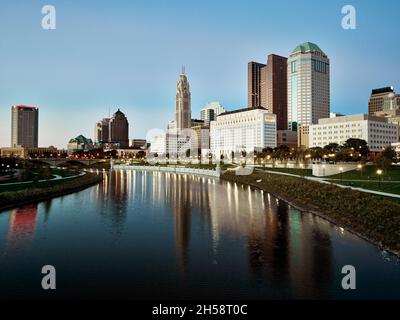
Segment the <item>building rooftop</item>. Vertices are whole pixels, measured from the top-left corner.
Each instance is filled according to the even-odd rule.
[[[394,92],[394,88],[392,87],[383,87],[385,88],[381,88],[373,89],[371,94],[373,95],[385,93],[390,93]]]
[[[78,142],[79,143],[86,143],[90,142],[91,139],[88,139],[82,135],[79,135],[79,136],[70,140],[70,143]]]
[[[38,107],[34,106],[22,105],[15,105],[12,107],[20,109],[36,109],[37,111]]]
[[[387,118],[375,116],[364,114],[356,114],[354,115],[348,115],[332,118],[327,118],[319,119],[318,121],[318,125],[327,124],[339,123],[355,121],[360,121],[365,120],[381,122],[388,122]]]
[[[244,108],[231,111],[228,111],[221,114],[216,117],[218,117],[226,115],[233,114],[237,113],[250,111],[260,109],[258,110],[263,110],[267,111],[267,109],[261,106],[257,106],[259,107]]]
[[[305,42],[305,43],[299,45],[293,50],[292,54],[299,53],[314,52],[318,52],[324,55],[326,54],[319,48],[319,46],[313,43],[309,42]]]

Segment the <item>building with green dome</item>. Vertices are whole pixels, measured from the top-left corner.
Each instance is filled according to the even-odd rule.
[[[288,59],[287,71],[288,73],[288,125],[289,129],[296,131],[299,126],[306,126],[318,123],[318,119],[329,118],[330,112],[330,62],[328,57],[318,45],[310,42],[306,42],[297,46],[292,52]]]

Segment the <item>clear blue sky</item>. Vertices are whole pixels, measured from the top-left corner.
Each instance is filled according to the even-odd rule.
[[[201,107],[211,100],[220,100],[229,110],[245,106],[247,99],[247,62],[252,60],[264,62],[267,54],[274,53],[287,56],[299,44],[306,41],[317,43],[331,58],[331,110],[348,114],[366,112],[368,97],[372,88],[391,85],[400,92],[400,46],[399,17],[400,5],[397,0],[331,1],[313,0],[291,1],[246,0],[236,1],[192,1],[76,0],[0,0],[0,146],[10,146],[10,106],[14,104],[36,105],[40,107],[39,145],[43,146],[54,145],[64,148],[69,139],[80,134],[93,137],[94,123],[118,107],[127,114],[131,125],[130,138],[144,138],[148,129],[165,127],[174,114],[176,84],[181,67],[185,64],[192,91],[192,113],[197,117]],[[57,12],[57,30],[44,32],[41,27],[41,7],[47,4],[55,5]],[[346,4],[353,4],[357,10],[357,30],[348,31],[341,29],[341,7]]]

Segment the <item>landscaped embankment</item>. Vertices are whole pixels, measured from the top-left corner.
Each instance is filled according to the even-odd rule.
[[[50,180],[47,185],[42,184],[31,184],[25,188],[20,190],[13,190],[0,192],[0,211],[22,205],[34,202],[43,201],[52,198],[80,191],[88,187],[96,184],[102,181],[103,177],[99,175],[88,173],[76,178],[59,181],[55,183]]]
[[[352,232],[384,249],[400,255],[400,204],[380,197],[365,193],[348,189],[344,189],[333,185],[327,185],[305,179],[287,176],[282,176],[265,173],[260,172],[242,176],[236,175],[234,171],[228,171],[221,176],[222,179],[252,186],[270,193],[302,211],[307,211],[318,215]]]

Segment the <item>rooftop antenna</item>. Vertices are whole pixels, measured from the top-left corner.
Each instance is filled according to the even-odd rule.
[[[109,109],[109,119],[111,117],[110,110],[110,106]]]

